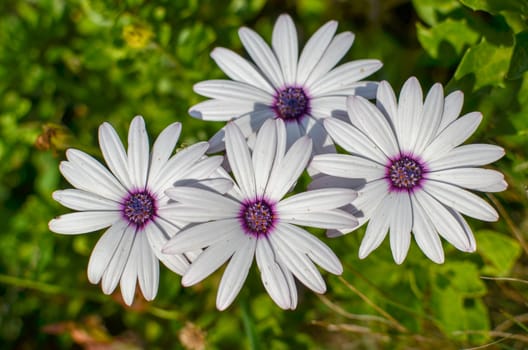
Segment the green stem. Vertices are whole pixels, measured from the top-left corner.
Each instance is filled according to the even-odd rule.
[[[242,319],[244,327],[245,332],[247,336],[249,343],[249,348],[252,350],[259,350],[260,348],[257,334],[253,318],[250,312],[248,303],[246,298],[241,298],[240,306],[242,313]]]

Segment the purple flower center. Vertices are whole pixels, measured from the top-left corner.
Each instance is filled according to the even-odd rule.
[[[275,214],[273,206],[263,199],[258,200],[243,204],[241,208],[239,218],[246,234],[258,237],[262,235],[265,236],[270,233],[274,226],[275,220]]]
[[[387,177],[390,182],[392,189],[396,191],[407,190],[409,191],[420,185],[424,172],[424,166],[417,160],[405,155],[391,161],[387,167]]]
[[[143,191],[129,194],[122,204],[122,211],[123,215],[130,223],[135,225],[141,227],[145,226],[148,221],[152,219],[156,214],[156,203],[155,198],[147,191],[145,190]]]
[[[302,87],[285,87],[278,91],[275,96],[275,100],[272,107],[276,114],[277,118],[282,118],[285,122],[292,121],[297,121],[303,118],[310,111],[310,100]]]

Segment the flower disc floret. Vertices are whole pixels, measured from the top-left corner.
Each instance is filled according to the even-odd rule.
[[[391,161],[387,166],[387,178],[389,181],[391,186],[391,190],[399,191],[402,190],[406,190],[410,191],[416,187],[419,187],[424,175],[424,167],[419,161],[409,156],[405,156],[405,155]]]
[[[135,225],[139,227],[143,227],[147,223],[156,215],[156,201],[154,197],[147,191],[142,191],[140,192],[132,193],[127,197],[125,199],[122,205],[122,212],[124,216],[130,223]]]
[[[285,122],[294,121],[299,121],[309,113],[310,105],[310,100],[302,87],[286,87],[278,91],[274,99],[273,110],[275,111],[277,118],[282,118]]]
[[[273,228],[275,215],[273,205],[264,200],[256,200],[256,201],[247,203],[242,205],[240,213],[240,219],[245,232],[250,235],[258,237],[268,235]]]

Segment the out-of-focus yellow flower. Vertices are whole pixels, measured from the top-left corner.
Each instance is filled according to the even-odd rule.
[[[131,24],[127,25],[123,28],[122,35],[128,46],[137,49],[143,48],[148,44],[150,39],[152,35],[152,31],[147,27],[143,25],[139,24]]]

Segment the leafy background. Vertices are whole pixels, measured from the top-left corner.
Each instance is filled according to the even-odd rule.
[[[5,0],[0,3],[0,216],[4,224],[0,237],[0,342],[4,348],[168,349],[236,348],[421,349],[481,348],[520,349],[528,347],[527,207],[528,139],[528,0],[387,0],[327,1],[233,0],[229,1],[167,0]],[[54,189],[69,187],[57,171],[67,147],[77,147],[100,158],[96,137],[98,124],[109,120],[124,137],[132,116],[142,114],[152,136],[177,119],[183,123],[183,145],[207,139],[223,124],[201,122],[188,116],[187,109],[201,98],[192,92],[192,85],[201,80],[225,77],[208,55],[216,45],[243,52],[236,30],[244,25],[254,28],[268,40],[276,17],[285,12],[294,16],[302,43],[328,19],[339,20],[339,31],[350,30],[356,33],[355,44],[345,59],[378,58],[386,64],[373,78],[388,81],[398,90],[410,75],[418,76],[425,91],[435,82],[443,83],[447,92],[459,89],[465,93],[464,112],[480,110],[485,119],[471,141],[498,144],[506,148],[507,155],[494,165],[508,178],[509,190],[487,197],[502,215],[498,222],[486,224],[471,220],[479,249],[474,255],[460,252],[445,244],[446,263],[438,266],[425,258],[413,242],[408,258],[400,267],[393,263],[387,241],[364,261],[356,257],[363,229],[339,239],[324,239],[342,259],[346,270],[341,277],[326,275],[329,291],[321,297],[300,287],[300,304],[295,312],[280,311],[266,294],[254,269],[235,303],[226,312],[218,312],[213,305],[221,271],[193,288],[182,289],[179,277],[163,268],[157,300],[147,304],[139,295],[131,308],[124,306],[118,292],[108,297],[86,279],[88,257],[100,233],[66,237],[49,232],[47,222],[54,216],[67,211],[50,198]]]

